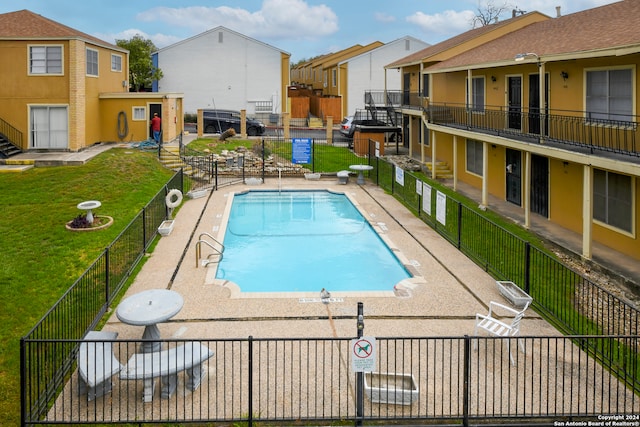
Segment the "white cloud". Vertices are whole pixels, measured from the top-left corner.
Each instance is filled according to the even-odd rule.
[[[180,8],[158,7],[148,10],[137,15],[138,20],[149,22],[162,22],[168,25],[188,28],[194,35],[219,26],[224,26],[249,36],[257,38],[272,38],[277,39],[290,38],[299,39],[320,37],[332,34],[338,31],[338,16],[326,5],[311,6],[304,0],[265,0],[262,5],[262,10],[251,12],[245,9],[224,6],[218,7],[190,7]]]
[[[139,29],[128,29],[117,33],[95,33],[94,36],[102,40],[115,44],[116,40],[128,40],[138,35],[146,39],[150,39],[158,49],[179,42],[183,38],[175,36],[163,34],[155,34],[151,35]]]
[[[417,12],[411,15],[406,18],[407,22],[414,24],[421,28],[424,33],[438,35],[444,34],[447,35],[453,35],[465,32],[472,28],[472,20],[475,15],[473,11],[467,10],[459,12],[449,10],[431,15],[421,12]]]

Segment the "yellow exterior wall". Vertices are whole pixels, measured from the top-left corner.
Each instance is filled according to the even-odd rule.
[[[583,183],[582,166],[574,163],[569,163],[565,166],[562,161],[555,159],[549,159],[549,219],[555,223],[561,226],[578,233],[582,233],[582,229]]]
[[[506,151],[505,147],[500,146],[493,144],[487,144],[488,150],[488,167],[490,175],[489,174],[488,189],[489,193],[494,195],[502,199],[506,199]]]
[[[27,150],[31,148],[29,106],[48,105],[66,106],[68,111],[68,150],[77,151],[103,140],[100,112],[99,94],[105,92],[126,92],[129,88],[123,87],[122,80],[128,80],[128,53],[116,51],[103,47],[90,44],[78,39],[57,41],[1,41],[0,46],[0,57],[10,57],[14,60],[5,62],[0,71],[0,80],[11,83],[0,86],[0,117],[22,133],[23,139],[20,149]],[[37,75],[29,75],[29,47],[36,45],[51,45],[62,46],[63,54],[63,72],[61,76]],[[86,47],[98,51],[99,76],[95,77],[86,75]],[[111,53],[119,54],[122,58],[122,70],[118,72],[111,71]]]
[[[281,78],[280,99],[280,103],[283,113],[289,111],[288,108],[289,104],[287,94],[288,88],[291,84],[290,75],[290,54],[281,53]]]
[[[615,230],[596,222],[593,226],[593,236],[595,240],[618,251],[640,260],[640,240],[638,237],[638,233],[640,225],[640,210],[638,206],[640,199],[639,179],[636,177],[633,184],[635,188],[634,195],[634,204],[635,208],[634,227],[635,233],[631,235]]]
[[[338,81],[339,86],[337,95],[341,97],[341,105],[342,117],[335,119],[339,124],[343,117],[353,113],[348,111],[347,112],[349,87],[348,76],[348,62],[340,65]]]
[[[0,70],[0,79],[3,83],[0,87],[0,117],[23,133],[23,142],[20,148],[24,150],[29,149],[29,104],[34,105],[53,104],[67,106],[69,102],[69,86],[68,75],[69,63],[68,59],[69,43],[65,41],[48,42],[30,41],[5,41],[0,44],[0,58],[11,58],[11,61],[4,61]],[[30,45],[53,45],[62,46],[64,55],[63,64],[63,76],[33,76],[28,74],[29,66],[29,49]]]
[[[466,139],[458,137],[457,140],[457,177],[459,181],[466,183],[475,187],[481,188],[482,184],[482,177],[473,173],[467,172],[466,157]],[[440,152],[445,151],[446,155],[446,158],[453,158],[453,152],[448,153],[438,144],[438,160],[440,160]],[[452,147],[452,143],[448,145]],[[437,139],[440,141],[441,137]]]
[[[140,142],[150,138],[150,104],[161,104],[162,128],[162,139],[164,143],[174,140],[184,129],[183,97],[179,94],[169,94],[145,92],[139,93],[113,94],[102,94],[100,101],[100,108],[101,138],[100,142]],[[146,115],[145,120],[133,120],[133,114],[134,107],[145,107]],[[128,131],[122,139],[118,134],[118,130],[123,128],[124,121],[119,112],[124,112]]]

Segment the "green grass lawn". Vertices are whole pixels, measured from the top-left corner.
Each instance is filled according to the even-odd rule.
[[[36,168],[20,173],[0,174],[0,194],[4,196],[3,210],[0,220],[0,298],[3,308],[0,312],[0,339],[3,344],[0,348],[0,412],[3,425],[18,425],[20,420],[19,367],[19,341],[127,225],[175,173],[160,164],[155,153],[114,147],[82,166]],[[85,200],[99,200],[103,205],[93,213],[114,217],[114,224],[107,229],[91,232],[71,232],[64,225],[82,212],[75,206]]]

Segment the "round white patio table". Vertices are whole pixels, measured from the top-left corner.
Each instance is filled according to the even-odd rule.
[[[359,164],[357,165],[351,165],[350,164],[349,169],[356,171],[358,171],[357,183],[358,185],[362,185],[365,183],[363,173],[365,170],[368,171],[373,169],[373,166],[367,165]]]
[[[160,339],[160,333],[157,324],[165,321],[176,315],[182,309],[184,302],[183,297],[175,291],[163,289],[150,289],[128,297],[121,302],[118,306],[116,312],[117,317],[124,323],[137,326],[146,326],[142,338],[146,340],[156,340]],[[161,350],[161,342],[157,341],[147,341],[142,344],[142,352],[153,352]]]

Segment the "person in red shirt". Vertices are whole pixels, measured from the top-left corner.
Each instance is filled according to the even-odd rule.
[[[153,113],[153,117],[151,120],[151,128],[153,133],[153,137],[155,141],[159,144],[160,143],[161,123],[161,119],[158,115],[157,113]]]

